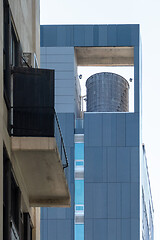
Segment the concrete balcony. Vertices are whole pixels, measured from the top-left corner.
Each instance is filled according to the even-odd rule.
[[[56,138],[52,137],[11,137],[12,145],[12,150],[14,157],[18,163],[19,169],[24,182],[29,200],[30,206],[42,207],[46,206],[65,207],[70,207],[70,196],[65,175],[64,172],[62,163],[56,141]]]
[[[30,206],[43,207],[53,206],[58,207],[70,207],[70,195],[64,170],[68,165],[68,161],[60,126],[54,107],[54,71],[52,70],[25,68],[13,68],[13,102],[10,113],[11,125],[11,140],[13,157],[17,165],[17,174],[20,172],[21,177]]]

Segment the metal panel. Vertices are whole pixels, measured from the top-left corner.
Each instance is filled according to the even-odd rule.
[[[46,47],[46,54],[49,55],[59,55],[57,54],[62,55],[70,54],[69,55],[71,54],[72,56],[74,53],[74,47]]]
[[[102,118],[103,126],[103,146],[112,146],[112,140],[113,136],[112,131],[112,115],[110,114],[103,114]]]
[[[131,218],[137,218],[138,220],[139,216],[139,207],[140,209],[139,202],[139,196],[140,198],[139,193],[139,183],[131,183]]]
[[[59,240],[66,239],[64,240],[69,240],[73,239],[71,237],[71,230],[73,231],[72,229],[73,225],[71,220],[57,220],[56,226],[57,226],[56,232],[57,232],[55,239],[53,236],[52,240],[54,239]]]
[[[116,224],[117,222],[117,240],[123,240],[121,236],[122,236],[122,219],[117,219]],[[136,238],[137,240],[139,239],[137,238]],[[135,239],[134,238],[134,240],[135,240]]]
[[[85,188],[84,192],[84,196],[85,210],[84,208],[85,212],[85,220],[89,218],[93,218],[94,203],[93,202],[94,194],[93,196],[94,192],[94,183],[85,183],[84,188]]]
[[[72,113],[58,113],[58,116],[62,131],[65,145],[66,147],[68,146],[69,148],[74,147],[74,123],[75,125],[74,118],[74,114]],[[74,161],[71,163],[74,164]],[[73,160],[72,157],[71,159]]]
[[[100,25],[99,28],[99,46],[106,46],[107,44],[107,34],[108,36],[107,29],[108,31],[108,26],[104,25]]]
[[[107,28],[108,28],[107,31],[108,35],[107,33],[107,42],[106,46],[117,46],[117,26],[115,25],[108,25]]]
[[[139,25],[137,24],[138,25],[133,24],[135,25],[131,25],[131,46],[139,46]]]
[[[47,210],[48,214],[47,218],[48,220],[55,219],[65,219],[66,215],[65,210],[67,209],[63,208],[48,208]]]
[[[108,219],[108,239],[111,240],[118,240],[116,232],[116,219]]]
[[[41,47],[40,50],[40,54],[46,54],[46,49],[48,48],[44,47]]]
[[[139,182],[139,148],[137,147],[132,147],[131,150],[131,182]]]
[[[117,204],[116,200],[117,196],[117,184],[115,183],[108,183],[108,218],[116,218],[117,212],[117,206],[116,208]]]
[[[44,207],[42,208],[41,209],[41,219],[44,220],[42,219],[47,219],[48,215],[47,211],[48,213],[48,209]]]
[[[41,35],[40,38],[41,45],[42,47],[45,46],[43,47],[56,46],[57,44],[57,26],[49,25],[51,26],[46,25],[42,25],[40,28]]]
[[[67,87],[69,88],[61,87],[62,88],[58,87],[55,89],[56,91],[55,95],[60,96],[61,96],[61,97],[65,95],[68,96],[74,96],[74,89],[70,87],[71,88]]]
[[[47,55],[47,63],[55,63],[53,62],[58,63],[63,63],[67,62],[68,63],[72,63],[74,58],[73,54],[62,54],[64,55],[60,54],[55,54],[51,55],[47,54],[46,57]]]
[[[93,219],[85,219],[84,231],[85,235],[85,239],[88,240],[93,240],[94,239],[93,235],[94,237],[93,230]]]
[[[54,136],[54,71],[52,70],[39,69],[29,68],[14,68],[13,75],[13,135],[18,136]]]
[[[93,46],[93,25],[86,25],[85,28],[85,46]]]
[[[103,174],[102,176],[103,170],[103,154],[102,147],[89,147],[85,149],[85,173],[84,171],[85,177],[85,182],[102,182],[103,180]]]
[[[131,25],[127,24],[123,24],[125,25],[117,25],[117,45],[120,46],[130,46],[131,44]]]
[[[66,104],[70,103],[70,104],[74,101],[74,97],[72,96],[66,96],[65,94],[62,96],[56,96],[56,100],[55,103],[63,104],[65,101]]]
[[[130,212],[131,206],[131,187],[130,183],[123,183],[122,186],[122,218],[128,218],[128,220],[131,216],[131,210]]]
[[[120,113],[118,114],[117,115],[117,146],[125,146],[126,135],[125,132],[125,115],[123,112],[122,114]]]
[[[64,26],[66,27],[66,45],[64,46],[74,46],[73,41],[74,43],[74,36],[73,38],[74,33],[73,35],[74,30],[73,29],[73,25],[68,25]]]
[[[139,49],[139,46],[135,46],[134,49],[134,92],[135,90],[134,95],[134,112],[140,112],[140,106],[141,102],[139,101],[143,101],[140,98],[141,92],[139,91],[142,91],[142,86],[140,85],[142,85],[141,81],[142,81],[141,77],[142,71],[141,73],[142,69],[142,66],[140,66],[141,62],[140,55],[141,55],[140,53],[141,49]]]
[[[94,114],[85,114],[86,118],[84,119],[88,119],[88,128],[84,130],[86,130],[89,132],[87,133],[88,139],[88,145],[91,146],[102,146],[102,132],[103,134],[102,129],[102,115],[98,114],[100,115]],[[86,143],[87,145],[87,142]]]
[[[41,240],[48,240],[48,231],[47,233],[48,227],[48,222],[45,220],[41,219],[40,226],[40,232]]]
[[[55,84],[57,89],[57,87],[62,87],[62,85],[64,89],[65,87],[67,92],[67,88],[71,88],[74,89],[74,83],[69,76],[69,74],[66,75],[68,75],[68,79],[64,80],[62,79],[65,79],[63,75],[62,76],[62,72],[59,77],[59,79],[57,79]],[[65,76],[65,71],[64,74]],[[65,102],[64,103],[65,105]],[[73,103],[72,104],[73,106]],[[63,114],[63,111],[62,112]]]
[[[122,219],[122,239],[125,240],[129,240],[131,237],[131,220],[129,219]]]
[[[55,69],[56,73],[58,70],[58,72],[62,71],[60,72],[64,72],[68,71],[67,72],[71,71],[73,74],[74,68],[73,62],[67,62],[69,61],[59,63],[52,61],[54,62],[47,63],[47,68],[50,69]],[[43,54],[42,56],[44,56]]]
[[[122,218],[122,184],[121,183],[117,183],[116,185],[117,189],[117,197],[116,195],[117,202],[116,207],[117,205],[117,219]]]
[[[135,146],[135,147],[139,145],[139,117],[138,113],[130,113],[126,114],[126,146]]]
[[[61,25],[59,27],[58,25],[57,32],[57,46],[61,46],[66,44],[66,27]]]
[[[94,25],[93,28],[93,46],[99,46],[99,26],[98,25]]]
[[[47,61],[47,55],[45,54],[41,54],[41,63],[46,63]]]
[[[48,240],[51,240],[56,239],[57,231],[57,227],[56,220],[48,220],[47,222],[47,226],[46,226],[47,228],[47,232]],[[45,240],[47,239],[43,239],[41,235],[41,240]]]
[[[63,104],[65,103],[61,104],[57,103],[55,108],[57,113],[61,112],[59,113],[63,112],[64,113],[69,113],[74,112],[74,108],[73,104]]]
[[[108,209],[107,205],[108,201],[108,184],[106,183],[97,183],[95,184],[94,185],[94,195],[93,200],[92,200],[94,204],[94,208],[93,210],[94,214],[94,218],[100,218],[104,219],[107,218],[108,214]]]
[[[85,44],[85,33],[84,29],[85,31],[85,26],[83,25],[75,25],[73,26],[74,30],[74,46],[84,46]]]
[[[117,160],[116,155],[117,157],[116,148],[114,147],[108,147],[108,168],[104,170],[107,171],[108,171],[108,182],[116,182],[117,180]]]
[[[94,219],[94,226],[93,230],[94,236],[93,240],[106,240],[107,238],[107,232],[108,228],[107,223],[109,222],[105,219]]]
[[[84,215],[75,215],[75,224],[84,224]]]
[[[140,230],[139,225],[140,220],[138,219],[131,219],[131,238],[130,239],[132,240],[139,239],[139,228]]]
[[[130,182],[131,171],[131,167],[129,166],[131,166],[130,153],[130,148],[128,147],[129,148],[123,147],[118,147],[117,150],[117,181],[120,182]]]

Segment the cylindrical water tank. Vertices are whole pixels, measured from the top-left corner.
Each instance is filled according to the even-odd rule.
[[[87,94],[87,112],[125,112],[129,111],[129,85],[126,79],[119,75],[114,73],[106,72],[100,72],[102,73],[97,73],[89,77],[86,82]]]

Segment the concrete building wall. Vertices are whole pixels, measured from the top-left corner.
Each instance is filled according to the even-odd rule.
[[[3,238],[3,80],[2,82],[3,76],[3,67],[2,69],[3,63],[3,36],[2,32],[3,28],[3,2],[4,1],[0,0],[0,36],[0,213],[1,211],[0,218],[0,240],[4,239]]]
[[[13,20],[19,39],[22,45],[23,51],[24,52],[35,52],[37,56],[39,63],[40,61],[40,30],[39,26],[40,22],[40,4],[39,0],[17,0],[15,1],[9,0],[9,4],[11,9]]]
[[[39,0],[14,0],[16,1],[9,0],[8,2],[10,7],[11,17],[12,24],[17,38],[20,42],[22,47],[22,52],[35,52],[37,56],[38,62],[40,59],[40,30],[39,26],[40,22],[40,6]],[[8,133],[7,128],[7,109],[6,104],[4,99],[3,72],[3,37],[4,39],[3,32],[3,23],[4,25],[3,16],[3,0],[0,0],[0,213],[1,211],[0,218],[0,240],[4,239],[3,236],[3,146],[5,146],[7,152],[13,165],[15,165],[15,161],[12,157],[11,146],[11,139]],[[32,209],[25,203],[25,211],[30,212],[31,217],[33,225],[36,229],[33,235],[33,239],[36,240],[40,239],[40,220],[39,209]],[[22,181],[19,185],[21,192],[27,193],[23,188]],[[18,170],[15,175],[17,181],[18,175],[21,176],[21,174]],[[26,198],[23,194],[21,198]],[[24,199],[21,201],[24,202]]]

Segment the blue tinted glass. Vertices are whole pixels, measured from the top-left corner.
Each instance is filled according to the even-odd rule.
[[[84,161],[76,161],[76,166],[84,166]]]
[[[83,127],[83,119],[76,119],[76,128],[78,129],[82,129]]]
[[[84,143],[76,143],[75,146],[75,159],[78,160],[84,159]]]
[[[84,238],[84,224],[75,224],[75,240],[83,240]]]
[[[75,204],[84,204],[84,180],[75,180]]]
[[[76,210],[83,210],[85,208],[82,206],[76,206]]]

